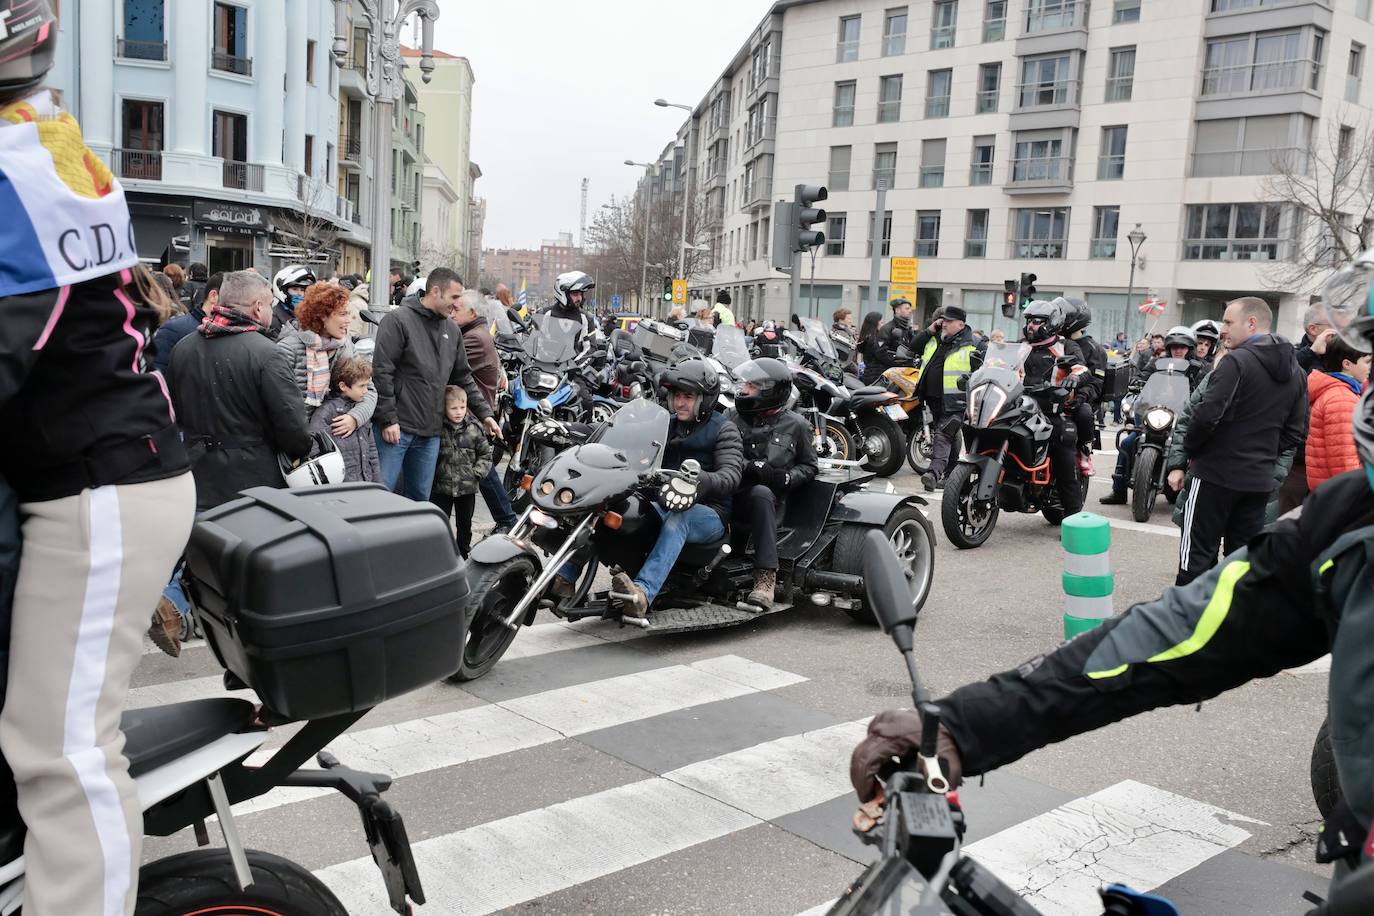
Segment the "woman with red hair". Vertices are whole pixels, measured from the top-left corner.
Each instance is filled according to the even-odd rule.
[[[339,357],[353,358],[355,354],[348,333],[350,318],[347,289],[335,284],[320,281],[309,287],[296,311],[296,326],[286,329],[278,342],[292,366],[306,406],[307,419],[329,394],[331,367]],[[369,383],[367,396],[351,411],[334,418],[330,427],[331,435],[345,439],[370,422],[377,398],[375,388]]]

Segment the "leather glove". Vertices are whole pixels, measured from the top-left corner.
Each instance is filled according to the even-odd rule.
[[[746,462],[743,468],[741,476],[741,482],[742,486],[751,486],[760,482],[758,470],[762,463],[760,462]]]
[[[758,470],[759,482],[768,487],[776,493],[782,493],[786,491],[790,482],[790,472],[764,463]]]
[[[676,476],[669,478],[659,489],[659,502],[665,509],[671,512],[685,512],[697,503],[698,485],[695,479],[685,479],[681,477]]]
[[[886,710],[874,717],[869,723],[866,737],[856,746],[851,756],[850,778],[861,803],[867,803],[882,791],[878,780],[891,774],[900,765],[892,758],[898,758],[903,761],[914,760],[921,743],[921,718],[915,710]],[[936,755],[941,761],[951,789],[957,788],[962,780],[962,763],[952,737],[942,726],[939,731]]]

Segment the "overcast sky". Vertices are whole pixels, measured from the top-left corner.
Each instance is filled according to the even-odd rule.
[[[469,58],[475,77],[471,156],[484,173],[476,184],[477,194],[488,201],[483,247],[532,247],[562,231],[578,232],[581,178],[589,178],[588,222],[602,202],[631,192],[640,173],[622,163],[627,159],[645,161],[656,156],[686,117],[686,112],[653,106],[655,97],[695,106],[769,8],[771,0],[695,0],[689,3],[664,3],[657,0],[440,0],[441,14],[436,24],[435,48]]]

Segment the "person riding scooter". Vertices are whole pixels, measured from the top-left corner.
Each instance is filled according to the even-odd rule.
[[[1086,361],[1078,344],[1061,336],[1065,318],[1063,308],[1055,302],[1035,300],[1023,312],[1023,340],[1033,348],[1024,363],[1024,383],[1027,389],[1050,385],[1075,390],[1088,375]],[[1082,493],[1078,482],[1076,446],[1068,442],[1065,435],[1066,421],[1061,408],[1057,405],[1047,405],[1047,415],[1054,427],[1049,448],[1049,457],[1065,518],[1082,510]]]
[[[778,566],[777,523],[786,494],[815,478],[818,468],[811,425],[787,406],[792,392],[792,374],[787,365],[775,358],[760,358],[742,364],[733,372],[739,385],[731,418],[741,433],[745,461],[740,492],[734,508],[735,520],[749,524],[754,546],[755,584],[745,603],[762,611],[773,607]]]
[[[1177,326],[1170,329],[1165,338],[1165,358],[1189,361],[1188,378],[1190,391],[1195,390],[1205,372],[1207,364],[1194,358],[1195,339],[1192,330],[1185,326]],[[1105,505],[1121,505],[1126,503],[1128,482],[1137,444],[1141,434],[1139,430],[1134,430],[1125,436],[1118,447],[1117,463],[1112,478],[1112,489],[1110,493],[1101,497],[1099,503]],[[1156,371],[1156,362],[1152,360],[1132,382],[1129,391],[1130,395],[1138,395],[1148,379]]]
[[[709,543],[723,538],[744,465],[740,430],[715,409],[720,395],[720,376],[705,358],[692,357],[671,365],[659,374],[659,387],[672,417],[661,468],[679,471],[689,459],[700,466],[693,485],[684,492],[683,480],[664,485],[662,497],[654,508],[664,520],[656,542],[634,580],[622,571],[613,574],[611,595],[619,600],[624,615],[644,618],[686,543]],[[557,599],[572,595],[579,568],[572,560],[561,569],[550,588]]]

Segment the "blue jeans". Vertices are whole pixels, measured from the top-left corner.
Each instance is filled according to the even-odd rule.
[[[496,525],[500,527],[512,528],[518,520],[499,475],[493,466],[479,484],[480,491]]]
[[[654,600],[686,544],[710,543],[725,536],[725,525],[715,510],[704,505],[696,505],[684,512],[669,512],[654,503],[654,508],[664,521],[658,538],[634,581],[645,593],[649,604]],[[558,571],[561,577],[575,582],[580,572],[579,565],[570,560]]]
[[[1127,490],[1131,465],[1138,440],[1142,434],[1138,431],[1133,431],[1123,437],[1118,448],[1118,456],[1115,470],[1112,477],[1112,492],[1117,495],[1124,495]]]
[[[382,427],[373,425],[383,485],[389,489],[400,493],[417,502],[428,502],[439,456],[440,440],[437,436],[420,436],[403,431],[397,444],[386,443],[382,434]],[[404,490],[396,491],[397,481],[404,473]]]

